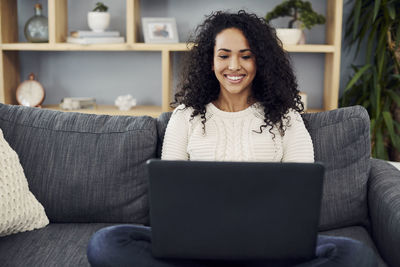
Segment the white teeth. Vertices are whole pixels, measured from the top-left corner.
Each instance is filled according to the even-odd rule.
[[[241,79],[244,77],[242,76],[228,76],[227,74],[227,77],[228,79],[236,81]]]

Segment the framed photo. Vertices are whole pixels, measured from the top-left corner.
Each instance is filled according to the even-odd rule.
[[[144,39],[145,43],[178,43],[179,41],[177,30],[176,22],[175,18],[142,18],[142,23]]]

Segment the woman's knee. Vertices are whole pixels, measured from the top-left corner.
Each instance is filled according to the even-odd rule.
[[[359,241],[353,239],[342,237],[322,236],[318,236],[317,252],[316,250],[317,257],[329,259],[330,262],[341,263],[336,266],[377,266],[377,258],[374,251],[369,247],[363,243]]]
[[[119,258],[124,258],[128,255],[121,255],[126,254],[132,255],[137,250],[143,251],[149,249],[151,241],[151,232],[148,227],[132,225],[117,225],[103,228],[97,231],[91,238],[88,244],[87,251],[88,262],[93,266],[110,266],[118,261]]]

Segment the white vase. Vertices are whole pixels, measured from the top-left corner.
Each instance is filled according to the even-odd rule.
[[[276,29],[277,37],[281,40],[282,44],[291,45],[299,44],[300,41],[302,36],[303,31],[300,29],[293,28],[295,29],[287,28],[278,28]]]
[[[107,28],[109,26],[110,20],[110,14],[107,12],[95,12],[91,11],[93,12],[88,12],[88,25],[91,30],[95,32],[104,32]]]

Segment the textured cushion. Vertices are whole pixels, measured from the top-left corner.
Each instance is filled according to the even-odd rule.
[[[49,222],[43,207],[29,190],[27,181],[25,177],[23,169],[19,161],[18,156],[12,149],[4,138],[2,130],[0,128],[0,236],[3,236],[24,231],[28,231],[46,226]]]
[[[157,139],[156,120],[150,117],[111,116],[60,112],[49,110],[0,104],[0,126],[11,146],[18,154],[25,171],[31,190],[43,205],[51,222],[115,222],[148,223],[148,201],[147,194],[148,188],[147,173],[145,162],[149,159],[155,157]]]
[[[367,112],[362,106],[354,106],[325,112],[303,115],[308,122],[308,129],[312,138],[315,154],[315,160],[324,163],[326,170],[324,181],[324,187],[320,221],[320,229],[322,230],[354,225],[364,223],[367,219],[367,182],[370,169],[370,150],[369,117]]]
[[[371,171],[369,181],[368,199],[369,207],[369,213],[371,220],[371,227],[373,231],[372,236],[381,250],[381,252],[387,262],[392,266],[400,266],[400,255],[399,251],[400,245],[400,171],[389,163],[379,159],[371,159]]]
[[[92,235],[99,229],[111,225],[109,224],[99,224],[93,223],[89,224],[83,223],[67,223],[69,224],[52,223],[43,229],[22,233],[1,238],[0,241],[0,265],[13,267],[26,266],[44,267],[55,266],[63,267],[64,266],[90,266],[86,256],[86,251],[87,245]]]
[[[157,119],[157,127],[158,135],[157,154],[157,158],[161,158],[162,145],[165,133],[166,128],[168,124],[170,118],[172,114],[172,112],[163,112]]]

